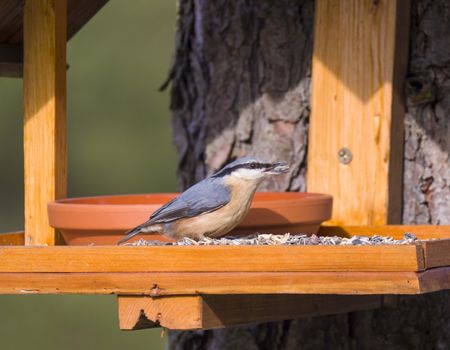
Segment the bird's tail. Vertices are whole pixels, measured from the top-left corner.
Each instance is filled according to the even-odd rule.
[[[146,222],[142,224],[126,232],[125,231],[126,236],[119,240],[117,244],[120,245],[126,242],[137,235],[142,232],[155,232],[159,231],[156,229],[152,229],[152,225],[147,222]]]

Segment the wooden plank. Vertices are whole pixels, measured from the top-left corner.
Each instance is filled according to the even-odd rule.
[[[25,245],[53,245],[55,241],[55,230],[48,225],[47,202],[66,196],[67,179],[66,138],[66,55],[67,23],[67,0],[26,0],[24,10],[24,145],[25,185]]]
[[[205,295],[201,297],[202,299],[202,329],[220,328],[254,323],[278,321],[294,319],[301,317],[310,317],[342,313],[376,308],[381,306],[381,296],[376,295],[368,296],[319,295],[233,295],[229,296],[217,295]]]
[[[425,268],[430,268],[446,266],[450,266],[450,226],[422,225],[388,225],[384,226],[321,226],[319,233],[321,235],[336,235],[341,236],[364,235],[370,236],[375,234],[389,236],[400,240],[406,232],[414,233],[420,239],[424,239],[429,241],[418,242],[422,247],[424,254],[424,258]]]
[[[197,296],[177,296],[157,298],[129,296],[118,296],[119,320],[119,327],[123,330],[132,330],[162,326],[171,329],[198,329],[202,328],[201,313],[201,297]]]
[[[450,266],[450,239],[444,239],[442,240],[430,241],[424,242],[420,242],[423,248],[425,265],[427,269],[433,268],[435,267]]]
[[[443,239],[450,238],[450,226],[448,225],[441,226],[433,225],[394,225],[372,226],[320,226],[319,235],[327,235],[329,236],[334,235],[346,237],[357,235],[364,235],[371,236],[377,234],[377,235],[390,236],[396,239],[401,239],[406,232],[414,233],[419,239]]]
[[[119,296],[118,300],[119,306],[119,319],[120,329],[129,330],[160,326],[172,329],[184,330],[193,329],[207,329],[220,328],[254,323],[283,320],[340,313],[380,307],[382,302],[381,296],[347,296],[325,295],[321,296],[307,295],[229,295],[223,296],[204,295],[200,296],[179,296],[152,298],[151,297]]]
[[[308,191],[327,193],[334,196],[334,208],[331,222],[336,225],[383,225],[387,223],[399,223],[401,219],[403,123],[404,110],[401,98],[402,94],[401,85],[405,75],[409,24],[409,0],[318,0],[316,4],[312,77],[311,113],[309,130],[307,186]],[[352,160],[347,164],[339,161],[338,152],[345,147],[352,152]]]
[[[345,271],[422,271],[424,267],[422,247],[415,245],[391,245],[389,246],[238,246],[171,246],[149,247],[115,246],[86,246],[22,247],[0,247],[0,272],[246,272]]]
[[[234,272],[224,272],[222,273],[0,273],[0,294],[121,294],[158,296],[200,294],[343,294],[351,295],[386,294],[392,295],[405,294],[419,294],[428,290],[420,285],[428,281],[420,277],[422,273],[406,272]]]
[[[24,232],[20,232],[4,233],[0,233],[0,246],[5,245],[24,245]]]
[[[424,271],[418,274],[419,280],[420,289],[420,293],[428,293],[443,290],[450,290],[450,267],[448,266],[446,267],[436,268]]]

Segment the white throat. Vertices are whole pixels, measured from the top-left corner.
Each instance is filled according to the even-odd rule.
[[[231,174],[230,175],[239,179],[244,180],[251,181],[255,181],[259,182],[263,180],[265,176],[263,172],[257,169],[250,169],[242,168],[235,171]]]

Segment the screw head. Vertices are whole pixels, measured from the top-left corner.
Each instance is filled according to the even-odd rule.
[[[345,147],[342,147],[338,152],[338,158],[340,163],[345,165],[349,164],[352,160],[353,156],[352,153],[349,148]]]

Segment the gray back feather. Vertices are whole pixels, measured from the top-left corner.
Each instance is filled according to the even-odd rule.
[[[194,217],[201,214],[217,210],[227,204],[230,200],[230,194],[222,179],[220,178],[210,178],[205,179],[189,188],[174,199],[163,206],[155,212],[153,213],[148,222],[149,224],[168,223],[183,218]]]

